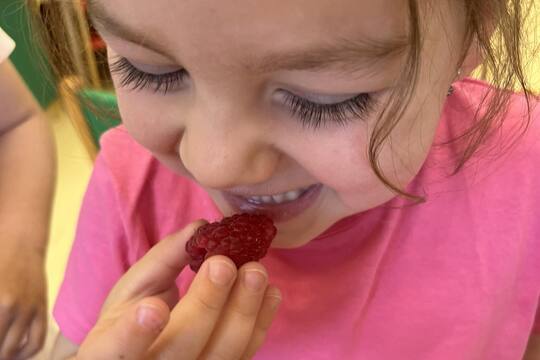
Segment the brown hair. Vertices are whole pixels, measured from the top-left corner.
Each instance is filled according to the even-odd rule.
[[[494,85],[484,96],[475,115],[472,125],[462,133],[443,145],[455,142],[466,144],[454,167],[454,174],[460,171],[488,138],[495,135],[502,126],[512,93],[508,90],[518,87],[523,93],[529,110],[521,125],[521,136],[527,129],[530,122],[530,101],[534,94],[527,84],[521,52],[524,42],[523,26],[526,20],[526,14],[530,12],[535,3],[521,0],[465,0],[466,20],[466,29],[463,49],[457,69],[463,62],[471,45],[475,43],[484,61],[482,65],[482,77],[488,80]],[[402,116],[415,90],[419,68],[420,49],[422,41],[422,35],[420,30],[419,5],[418,0],[408,0],[410,23],[409,39],[411,44],[400,83],[394,90],[387,106],[376,123],[368,148],[370,163],[377,177],[388,187],[398,194],[420,203],[424,198],[407,193],[387,180],[380,168],[378,158],[383,146]],[[484,114],[479,111],[483,108],[487,109]],[[520,137],[516,136],[515,141]]]
[[[534,3],[527,0],[464,0],[466,19],[466,27],[463,52],[456,70],[464,60],[471,44],[475,43],[484,61],[482,69],[485,77],[494,85],[482,100],[472,125],[465,131],[450,141],[464,143],[463,152],[457,160],[454,169],[455,174],[476,154],[482,144],[501,128],[512,93],[501,89],[509,90],[518,87],[523,93],[528,106],[533,93],[527,84],[521,52],[524,41],[523,24]],[[388,180],[382,171],[379,162],[379,156],[385,143],[403,115],[415,91],[419,70],[419,64],[422,39],[419,8],[420,0],[408,0],[410,27],[409,35],[410,45],[401,79],[376,123],[369,141],[368,153],[371,166],[376,175],[385,185],[396,193],[410,199],[420,202],[423,198],[406,192],[397,185]],[[35,24],[40,28],[36,33],[42,38],[54,69],[59,77],[77,73],[67,55],[67,33],[63,27],[58,2],[52,1],[45,11],[35,11]],[[521,135],[527,130],[530,120],[530,114],[523,119]],[[36,10],[36,1],[28,1],[29,5]],[[487,109],[482,114],[479,109]]]

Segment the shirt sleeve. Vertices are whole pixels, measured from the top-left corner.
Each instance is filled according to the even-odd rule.
[[[54,307],[53,314],[62,334],[75,344],[81,344],[84,339],[96,322],[102,306],[108,294],[117,281],[129,268],[127,257],[126,237],[117,199],[118,195],[115,190],[110,171],[103,157],[99,155],[96,160],[93,172],[84,198],[79,217],[75,239],[68,262],[64,278]]]
[[[0,28],[0,63],[6,60],[14,49],[15,48],[15,44],[13,40]]]

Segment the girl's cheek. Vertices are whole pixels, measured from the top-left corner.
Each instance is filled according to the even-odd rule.
[[[357,188],[360,185],[370,181],[371,173],[366,153],[367,140],[365,126],[361,123],[357,123],[341,128],[337,128],[333,130],[320,130],[320,133],[310,138],[297,149],[297,152],[301,158],[301,161],[309,172],[316,176],[318,180],[331,186],[347,189]]]
[[[157,153],[164,153],[177,152],[177,148],[182,136],[182,120],[176,117],[173,111],[168,110],[168,107],[153,94],[148,94],[144,91],[136,92],[128,90],[118,89],[117,92],[118,100],[122,121],[127,130],[134,139],[143,146],[152,152]]]

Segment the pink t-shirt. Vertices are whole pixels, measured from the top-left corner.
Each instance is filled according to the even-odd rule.
[[[456,176],[449,176],[458,145],[434,146],[421,171],[407,189],[416,194],[425,194],[427,202],[414,206],[406,206],[406,201],[397,197],[384,205],[342,220],[302,248],[290,250],[271,250],[263,261],[272,280],[283,292],[283,302],[265,343],[255,358],[268,360],[283,359],[358,359],[511,360],[522,359],[531,330],[540,334],[540,320],[535,321],[540,291],[540,125],[533,121],[528,131],[510,151],[494,141]],[[101,305],[118,278],[160,239],[198,218],[218,219],[221,215],[207,194],[194,183],[173,173],[159,163],[120,127],[103,136],[101,150],[81,211],[77,234],[54,314],[62,333],[73,342],[80,344],[95,322]],[[468,79],[456,84],[454,94],[448,98],[437,134],[437,141],[441,142],[456,134],[459,128],[470,124],[482,94],[488,87],[484,83]],[[525,108],[522,95],[515,95],[503,129],[507,132],[517,131]],[[178,279],[179,290],[184,293],[194,274],[186,268]],[[537,108],[532,117],[540,121]]]
[[[0,63],[1,63],[8,58],[8,57],[14,49],[15,48],[15,44],[13,40],[0,28]]]

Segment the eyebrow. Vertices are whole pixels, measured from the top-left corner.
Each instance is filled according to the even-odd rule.
[[[249,70],[255,72],[272,72],[282,70],[298,70],[313,71],[329,69],[337,69],[345,71],[354,71],[364,67],[371,67],[379,62],[397,57],[409,48],[410,42],[408,36],[396,36],[386,39],[356,39],[352,40],[342,38],[332,43],[327,43],[282,54],[269,54],[261,59],[250,61],[244,66]],[[121,38],[129,42],[142,46],[171,59],[170,51],[160,43],[153,40],[117,20],[109,14],[101,2],[97,0],[88,0],[87,4],[89,16],[92,22],[97,29],[108,34]]]
[[[87,10],[91,21],[98,31],[106,33],[125,40],[132,43],[145,47],[160,54],[169,58],[171,57],[168,53],[168,48],[163,47],[161,43],[155,42],[133,29],[117,20],[109,14],[101,2],[96,0],[87,0]]]

